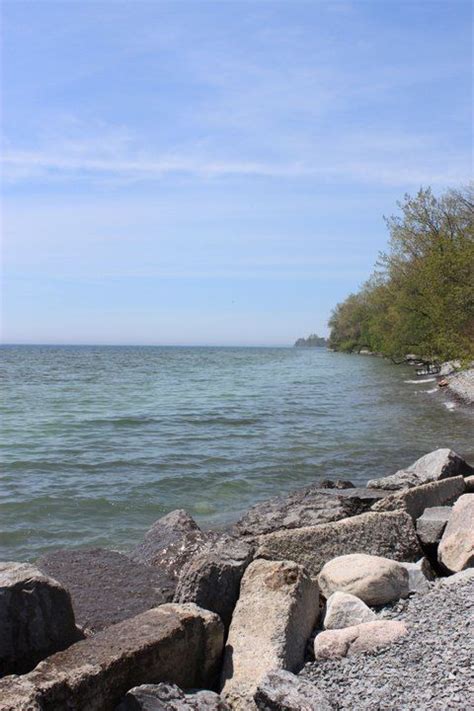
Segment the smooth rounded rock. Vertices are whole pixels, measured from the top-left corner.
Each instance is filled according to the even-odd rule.
[[[337,591],[328,598],[326,606],[326,612],[323,625],[325,629],[340,629],[355,625],[372,621],[376,619],[375,613],[359,598],[351,594]]]
[[[366,652],[389,645],[407,634],[407,629],[404,623],[391,620],[378,620],[341,629],[324,631],[315,637],[314,650],[316,659],[335,659],[354,654]]]
[[[368,605],[381,605],[395,601],[401,597],[405,597],[409,594],[408,575],[407,570],[397,562],[382,557],[363,554],[350,554],[337,557],[325,564],[318,577],[321,592],[327,599],[335,592],[343,592],[352,594],[364,601]]]

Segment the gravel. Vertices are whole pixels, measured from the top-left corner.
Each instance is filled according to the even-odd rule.
[[[473,405],[474,403],[474,368],[473,368],[460,372],[447,378],[448,382],[448,389],[457,397],[466,404]]]
[[[383,711],[444,711],[451,709],[474,710],[474,575],[461,575],[456,580],[454,575],[447,584],[436,583],[430,592],[416,595],[382,611],[381,617],[405,621],[409,629],[408,635],[388,648],[336,661],[331,660],[307,663],[300,675],[310,680],[329,698],[335,709]]]

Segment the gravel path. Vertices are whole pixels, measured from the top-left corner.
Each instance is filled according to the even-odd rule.
[[[474,710],[474,570],[455,582],[455,578],[447,579],[451,584],[436,584],[430,592],[400,603],[393,609],[384,611],[384,617],[405,621],[410,630],[407,636],[390,647],[374,653],[349,657],[339,661],[312,662],[306,665],[300,675],[314,681],[320,691],[325,693],[336,709],[383,711],[444,711],[451,709],[470,711]]]

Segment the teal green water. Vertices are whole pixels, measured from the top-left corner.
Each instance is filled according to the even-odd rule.
[[[322,349],[261,348],[76,347],[5,346],[0,349],[2,386],[2,474],[0,480],[0,559],[34,560],[42,552],[64,546],[104,546],[125,550],[135,544],[155,519],[175,508],[184,507],[206,527],[231,521],[254,502],[322,478],[348,478],[359,485],[372,477],[390,473],[435,447],[450,446],[474,460],[471,413],[459,407],[450,410],[433,382],[405,382],[416,378],[411,368],[396,366],[377,358],[330,353]]]

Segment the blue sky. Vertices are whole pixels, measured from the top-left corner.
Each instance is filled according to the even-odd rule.
[[[431,184],[436,192],[467,182],[471,174],[472,89],[471,4],[462,0],[347,2],[252,1],[59,2],[3,0],[3,338],[4,342],[208,344],[286,344],[313,331],[324,333],[331,308],[366,279],[388,236],[381,216],[392,213],[403,194]]]

